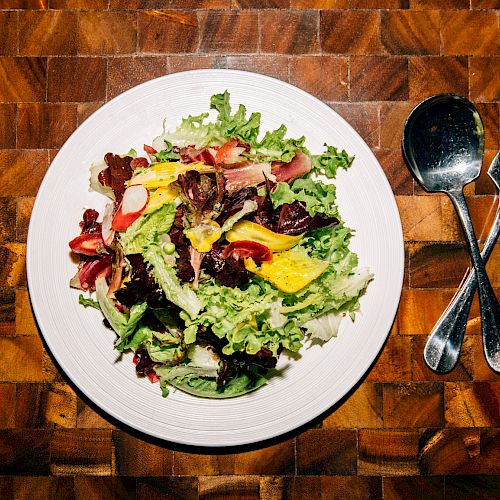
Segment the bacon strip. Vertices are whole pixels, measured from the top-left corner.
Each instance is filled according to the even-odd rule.
[[[267,163],[251,163],[238,168],[224,169],[223,173],[226,180],[226,189],[229,191],[236,191],[248,186],[254,186],[265,182],[265,179],[271,175],[271,164]]]
[[[276,182],[289,182],[296,178],[301,177],[310,171],[312,167],[312,163],[311,158],[298,149],[295,156],[289,163],[277,162],[273,162],[271,172],[276,178]]]
[[[78,288],[85,291],[94,291],[96,279],[100,277],[108,278],[111,274],[112,270],[111,256],[107,255],[106,256],[93,260],[81,263],[81,265],[75,277],[71,280],[70,284],[75,288]]]

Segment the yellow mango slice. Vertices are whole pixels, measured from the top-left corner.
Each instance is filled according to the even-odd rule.
[[[230,242],[232,242],[244,240],[256,242],[264,245],[274,252],[278,252],[288,250],[299,243],[303,235],[293,236],[276,233],[260,225],[250,221],[242,220],[235,224],[231,230],[226,233],[226,239]]]
[[[199,252],[205,253],[210,251],[213,244],[221,237],[222,233],[220,226],[214,221],[209,221],[203,222],[197,226],[184,230],[184,233],[190,241],[192,246]]]
[[[293,251],[285,251],[280,253],[274,254],[271,262],[263,262],[260,269],[251,258],[246,258],[244,262],[247,270],[263,278],[271,283],[279,289],[286,293],[296,293],[322,274],[328,266],[328,262],[312,258],[304,254]]]
[[[177,197],[177,193],[171,187],[167,186],[168,187],[160,187],[150,194],[150,197],[144,213],[152,213],[163,205],[173,200]]]
[[[127,182],[127,186],[132,185],[140,184],[149,189],[155,189],[161,187],[165,187],[177,180],[179,175],[191,170],[195,170],[199,172],[203,172],[214,171],[214,167],[205,164],[200,162],[198,163],[185,164],[178,162],[162,162],[153,165],[147,168],[142,172],[134,176]]]

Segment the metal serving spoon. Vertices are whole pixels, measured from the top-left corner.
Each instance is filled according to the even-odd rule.
[[[484,131],[482,121],[475,107],[467,99],[449,94],[440,94],[427,99],[418,105],[410,114],[405,124],[403,136],[403,154],[409,167],[422,186],[429,192],[444,192],[450,197],[460,218],[474,267],[479,293],[484,350],[487,361],[494,370],[500,371],[500,307],[486,273],[477,242],[463,192],[463,187],[477,178],[480,174],[484,147]],[[429,351],[430,367],[439,366],[441,353],[443,358],[458,346],[450,349],[442,348]],[[468,310],[462,312],[457,321],[467,321]],[[451,361],[440,361],[447,366],[453,366]],[[443,338],[444,343],[449,339]]]
[[[446,373],[452,370],[458,361],[472,301],[477,285],[473,268],[468,274],[463,284],[437,322],[430,334],[424,350],[424,357],[429,367],[438,373]],[[484,245],[481,255],[484,262],[488,260],[500,231],[500,204],[499,204],[492,227]],[[500,192],[500,152],[498,152],[488,170],[488,174]],[[486,343],[484,347],[485,353],[491,351],[495,346],[486,347]]]

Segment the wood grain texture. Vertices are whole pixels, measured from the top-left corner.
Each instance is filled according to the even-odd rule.
[[[409,90],[408,77],[408,63],[406,59],[402,57],[370,56],[372,57],[358,56],[353,56],[350,60],[350,75],[351,81],[350,94],[351,100],[362,101],[376,101],[380,100],[391,101],[403,101],[408,99]]]
[[[199,52],[204,53],[215,53],[219,54],[234,53],[238,54],[243,53],[250,53],[257,52],[259,39],[258,36],[258,26],[259,20],[257,11],[244,11],[240,13],[223,11],[208,11],[199,13],[200,27],[200,35]]]
[[[363,475],[386,475],[390,476],[397,475],[401,476],[418,474],[419,432],[412,430],[360,430],[358,434],[359,457],[358,462],[358,474]]]
[[[321,12],[320,33],[321,48],[325,53],[346,54],[381,54],[383,49],[380,38],[380,13],[376,11],[348,11],[337,10],[333,11],[325,11]],[[362,32],[357,28],[360,26],[364,26]]]
[[[155,57],[129,57],[113,58],[109,60],[108,65],[107,90],[107,97],[111,98],[131,88],[152,78],[162,76],[168,73],[168,60],[165,56]]]
[[[198,22],[195,14],[187,12],[165,11],[141,11],[138,15],[138,46],[141,51],[147,53],[179,53],[195,51],[198,45]]]
[[[19,54],[24,56],[57,55],[67,55],[76,54],[77,47],[78,18],[77,13],[71,11],[55,10],[27,10],[19,13],[19,31],[18,42]]]
[[[112,438],[110,430],[91,430],[75,429],[73,430],[55,430],[52,435],[51,442],[51,459],[50,470],[53,475],[76,475],[109,476],[112,474],[111,456],[112,456]]]
[[[17,51],[17,42],[18,20],[18,13],[11,11],[0,12],[0,36],[2,40],[2,44],[0,46],[0,55],[4,55],[15,54]]]
[[[438,54],[440,51],[440,34],[439,30],[440,18],[439,11],[425,10],[427,11],[403,10],[389,11],[382,12],[381,23],[381,36],[382,44],[386,51],[392,54]]]
[[[30,149],[56,148],[60,147],[76,128],[77,120],[77,109],[75,105],[65,104],[40,104],[20,104],[18,107],[18,126],[17,143],[18,147]]]
[[[268,55],[252,56],[245,55],[220,57],[215,61],[216,65],[212,67],[224,67],[231,69],[249,71],[273,77],[285,81],[289,81],[289,73],[293,72],[289,68],[290,64],[290,58],[286,55],[273,55],[269,56]],[[183,66],[185,61],[177,61],[177,66],[180,62]],[[176,70],[172,65],[173,59],[171,61],[171,69]],[[335,85],[331,86],[335,88]]]
[[[452,297],[469,264],[462,232],[452,206],[445,196],[426,193],[410,175],[401,154],[402,127],[409,113],[420,100],[445,91],[468,97],[476,104],[485,128],[485,154],[481,176],[465,190],[475,230],[483,242],[498,204],[497,190],[485,171],[500,147],[500,0],[0,0],[0,383],[0,498],[170,499],[305,499],[497,498],[500,487],[500,376],[490,369],[484,359],[477,297],[473,300],[460,360],[453,371],[441,376],[427,368],[423,356],[427,336]],[[171,73],[202,68],[229,68],[263,73],[300,87],[328,104],[357,130],[378,159],[395,196],[402,223],[405,254],[403,289],[395,322],[382,351],[362,381],[338,404],[296,433],[272,442],[238,450],[183,449],[168,443],[146,441],[108,417],[69,384],[43,344],[30,305],[25,266],[29,220],[37,191],[50,163],[73,130],[110,99],[140,83]],[[500,247],[497,243],[487,269],[496,291],[500,296]]]
[[[174,474],[179,475],[187,475],[194,472],[198,475],[216,475],[220,474],[231,475],[257,475],[267,473],[269,470],[271,474],[281,474],[283,475],[293,473],[295,457],[294,454],[295,444],[294,440],[289,440],[274,446],[266,447],[256,451],[236,454],[221,454],[216,457],[212,457],[202,454],[175,452],[174,459]]]
[[[104,58],[75,57],[50,59],[48,67],[48,100],[55,102],[76,102],[97,101],[104,100],[106,96],[106,62]]]
[[[339,57],[317,56],[301,56],[303,57],[292,58],[290,62],[290,83],[296,85],[323,100],[330,101],[342,101],[347,99],[348,93],[348,62],[347,58]]]
[[[160,447],[148,444],[121,431],[117,430],[113,432],[113,442],[115,453],[115,466],[117,475],[130,476],[167,476],[172,474],[173,458],[173,452],[169,450],[165,450]]]
[[[47,430],[13,430],[7,429],[0,432],[0,475],[27,475],[40,476],[49,475],[50,471],[50,448],[51,432]]]
[[[351,475],[356,474],[357,462],[356,458],[357,454],[357,449],[356,434],[351,430],[319,429],[312,429],[299,436],[297,440],[297,470],[299,474],[308,475]]]
[[[79,14],[79,25],[78,52],[81,54],[90,54],[94,55],[105,54],[126,54],[135,52],[137,40],[136,15],[132,12],[112,12],[89,11]]]
[[[314,11],[302,11],[296,12],[276,11],[272,10],[259,13],[260,33],[260,51],[267,53],[304,54],[317,52],[319,48],[318,29],[319,14]],[[251,31],[247,25],[247,28],[250,33]],[[276,29],[279,25],[280,29]]]
[[[0,100],[3,102],[45,101],[46,85],[46,69],[47,63],[46,58],[32,57],[0,57]]]

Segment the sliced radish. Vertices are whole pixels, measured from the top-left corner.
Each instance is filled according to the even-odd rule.
[[[128,187],[125,191],[121,205],[121,209],[124,215],[134,213],[138,213],[142,211],[146,206],[149,198],[149,191],[143,186],[139,184]]]
[[[137,184],[129,187],[125,190],[122,201],[112,221],[112,228],[119,231],[124,231],[134,222],[138,219],[146,207],[149,199],[149,192],[144,186]]]
[[[89,256],[95,256],[99,255],[98,249],[104,249],[104,242],[101,234],[97,233],[85,233],[78,236],[69,242],[69,246],[74,253],[81,254]]]
[[[104,241],[105,245],[109,246],[112,242],[114,238],[115,231],[112,227],[113,214],[114,204],[112,203],[108,203],[105,208],[103,213],[102,230],[102,237]]]

